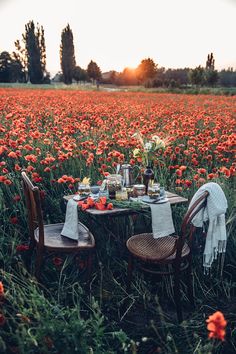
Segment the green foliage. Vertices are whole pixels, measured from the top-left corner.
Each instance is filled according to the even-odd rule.
[[[114,331],[106,334],[107,325],[96,300],[93,298],[87,302],[86,306],[83,305],[83,293],[76,283],[70,284],[70,292],[73,288],[73,300],[69,303],[65,304],[58,302],[57,296],[60,292],[60,288],[51,294],[46,289],[40,288],[36,281],[28,276],[27,272],[21,275],[15,275],[5,272],[1,272],[1,279],[4,284],[5,292],[4,315],[7,320],[5,325],[1,327],[0,338],[0,353],[12,353],[15,347],[21,353],[59,353],[63,347],[63,353],[67,354],[74,353],[86,354],[89,353],[117,353],[108,345],[111,340],[116,346],[121,347],[123,342],[127,342],[127,337],[123,331]]]
[[[142,60],[137,69],[137,76],[141,83],[145,83],[147,86],[149,83],[149,81],[155,78],[157,71],[157,65],[151,58],[147,58]]]
[[[228,87],[236,87],[236,71],[233,70],[233,68],[228,68],[230,69],[220,71],[219,74],[219,82],[221,86]]]
[[[207,85],[212,87],[215,86],[218,80],[219,76],[217,71],[215,70],[207,70],[205,74],[205,78]]]
[[[9,53],[5,51],[0,54],[0,82],[11,82],[11,69],[12,61]]]
[[[88,77],[94,81],[97,80],[98,82],[101,78],[101,70],[97,64],[98,63],[96,63],[91,60],[89,64],[88,63],[87,72]]]
[[[209,86],[215,86],[218,80],[219,76],[218,77],[218,72],[214,69],[215,67],[215,61],[213,55],[213,53],[210,54],[209,53],[207,58],[206,65],[205,76],[206,84]]]
[[[10,82],[14,82],[18,81],[20,82],[24,81],[24,77],[23,68],[20,61],[20,60],[13,55],[12,57],[7,51],[0,53],[0,82],[6,82],[4,83]]]
[[[34,84],[38,84],[43,83],[44,78],[46,71],[46,53],[43,27],[38,25],[35,29],[34,21],[30,21],[29,23],[25,25],[25,34],[23,34],[23,37],[25,45],[27,58],[28,68],[28,73],[30,82]]]
[[[69,24],[62,31],[61,37],[60,56],[61,67],[63,75],[63,82],[68,85],[72,83],[73,73],[76,64],[75,62],[74,47],[73,38],[73,34]]]
[[[85,70],[78,66],[76,66],[73,71],[73,76],[74,80],[78,83],[78,82],[83,81],[83,82],[87,81],[88,77],[86,70]]]
[[[194,85],[203,85],[205,81],[204,72],[204,68],[200,66],[199,66],[194,69],[190,71],[189,75],[190,79],[190,82]]]
[[[18,40],[16,40],[14,44],[15,44],[15,51],[13,52],[13,56],[14,58],[20,65],[22,73],[22,78],[18,81],[25,83],[28,81],[28,61],[26,49],[24,43],[23,44]]]

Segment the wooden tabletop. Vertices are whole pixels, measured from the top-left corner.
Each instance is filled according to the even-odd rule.
[[[121,208],[115,207],[111,210],[107,210],[103,211],[95,209],[88,209],[85,211],[91,215],[98,216],[115,216],[129,214],[129,215],[138,213],[134,210],[136,209],[126,208]],[[189,202],[187,201],[189,200],[176,194],[171,192],[166,191],[166,195],[171,205],[183,203]],[[67,201],[70,200],[75,195],[70,195],[62,197]],[[149,208],[148,203],[146,206],[144,203],[144,209]]]

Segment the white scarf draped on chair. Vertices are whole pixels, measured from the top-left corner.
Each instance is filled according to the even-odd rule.
[[[226,249],[227,236],[226,235],[225,215],[227,208],[227,200],[223,191],[220,186],[216,183],[211,182],[203,185],[199,189],[194,195],[190,203],[189,209],[197,199],[198,199],[206,190],[209,194],[207,198],[207,202],[206,207],[200,210],[192,220],[192,224],[197,227],[204,227],[204,222],[209,221],[209,224],[206,239],[205,247],[203,257],[203,265],[206,272],[208,272],[212,264],[213,260],[217,258],[218,253],[225,253]]]

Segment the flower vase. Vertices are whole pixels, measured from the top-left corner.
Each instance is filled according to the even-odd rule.
[[[145,186],[145,193],[147,196],[148,188],[148,187],[150,180],[154,180],[154,172],[150,166],[147,166],[143,174],[143,183]]]

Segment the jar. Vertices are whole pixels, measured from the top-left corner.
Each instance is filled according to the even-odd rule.
[[[115,199],[116,193],[116,192],[121,190],[122,188],[122,176],[118,174],[112,174],[108,176],[107,177],[107,187],[109,194],[109,198],[111,199]]]
[[[133,186],[133,196],[136,197],[142,196],[146,194],[145,193],[146,189],[144,184],[137,184]]]
[[[147,193],[150,199],[157,199],[160,195],[160,184],[158,183],[152,183],[150,182],[148,186],[148,193]]]
[[[128,195],[127,190],[126,188],[122,188],[121,190],[116,191],[116,193],[115,197],[117,201],[124,201],[128,199]]]
[[[78,187],[78,192],[80,196],[89,196],[89,195],[91,192],[90,186],[91,185],[87,184],[80,183]]]

